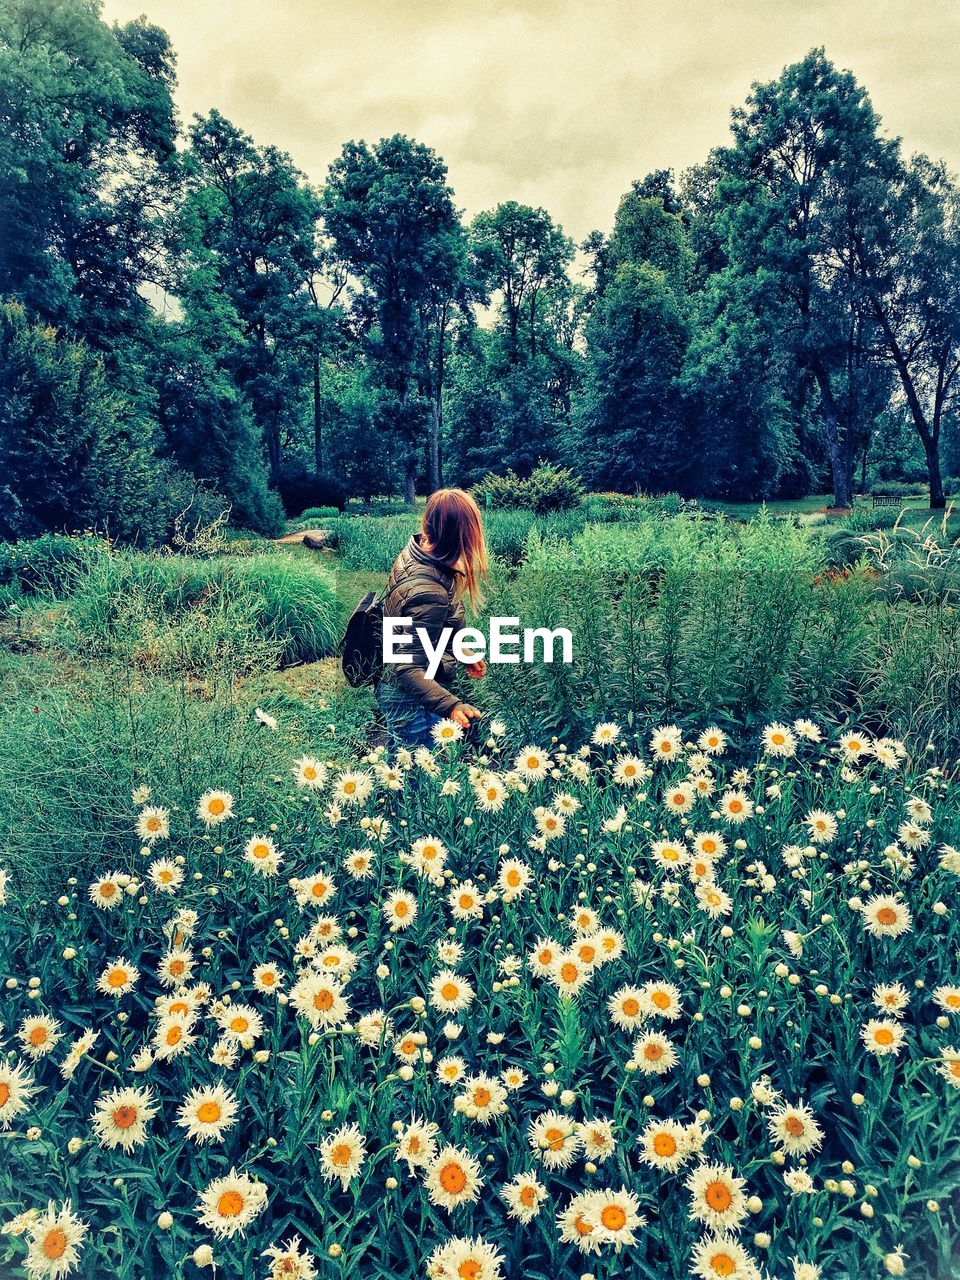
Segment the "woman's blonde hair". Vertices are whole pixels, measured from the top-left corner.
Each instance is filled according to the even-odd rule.
[[[457,488],[446,488],[435,491],[427,500],[422,519],[422,531],[431,548],[432,554],[445,563],[460,570],[462,575],[457,580],[457,593],[467,596],[474,612],[482,606],[483,598],[480,583],[487,576],[488,568],[487,550],[480,511],[471,494]]]

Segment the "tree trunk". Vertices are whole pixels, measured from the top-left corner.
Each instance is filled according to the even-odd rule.
[[[941,510],[945,508],[946,502],[941,473],[938,442],[930,440],[925,443],[925,456],[929,479],[930,497],[929,506],[931,510]]]
[[[264,431],[267,447],[270,480],[275,482],[279,478],[282,460],[280,440],[276,421],[271,417]]]
[[[322,407],[320,385],[320,358],[319,351],[315,351],[313,363],[313,402],[315,471],[320,474],[323,470]]]
[[[840,420],[827,371],[815,365],[813,370],[820,391],[821,409],[824,418],[827,449],[830,460],[834,494],[834,504],[836,508],[852,508],[853,463],[849,449],[844,447],[840,432]]]
[[[427,468],[428,480],[428,490],[431,494],[440,488],[440,459],[439,455],[440,427],[438,410],[436,400],[431,402],[428,430]]]
[[[411,454],[406,463],[404,497],[406,504],[412,508],[416,506],[416,476],[417,468],[416,451],[411,448]]]

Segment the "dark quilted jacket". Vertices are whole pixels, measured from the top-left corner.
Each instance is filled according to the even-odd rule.
[[[458,665],[448,646],[435,679],[427,679],[428,658],[416,635],[416,628],[423,628],[435,646],[444,627],[461,628],[464,623],[463,601],[455,597],[454,588],[459,572],[422,549],[415,534],[394,562],[388,581],[383,616],[411,618],[414,633],[409,648],[413,658],[412,664],[386,664],[383,678],[393,680],[427,710],[447,717],[460,699],[450,690]]]

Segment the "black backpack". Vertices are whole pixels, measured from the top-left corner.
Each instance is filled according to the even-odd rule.
[[[349,619],[340,646],[342,670],[347,681],[351,687],[377,686],[381,681],[383,670],[382,643],[383,597],[369,591],[358,603]]]

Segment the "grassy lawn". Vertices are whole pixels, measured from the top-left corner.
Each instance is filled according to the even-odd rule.
[[[769,512],[778,516],[816,514],[832,507],[833,494],[810,494],[798,499],[775,499],[762,503],[728,503],[705,500],[698,504],[706,509],[724,512],[735,519],[748,520],[754,517],[765,507]],[[925,518],[937,514],[930,511],[927,495],[910,495],[899,498],[899,509],[905,510],[911,523],[918,517]],[[855,500],[855,509],[873,510],[872,496],[858,496]],[[898,509],[891,507],[891,512]]]

